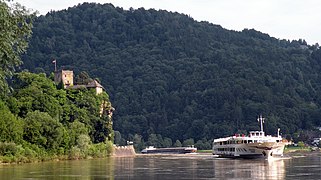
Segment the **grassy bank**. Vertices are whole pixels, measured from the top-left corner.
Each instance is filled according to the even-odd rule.
[[[314,148],[309,146],[301,147],[287,146],[289,147],[285,147],[284,152],[284,153],[288,153],[301,152],[312,152],[321,151],[318,149],[312,149]]]
[[[197,150],[197,153],[212,153],[212,150]]]

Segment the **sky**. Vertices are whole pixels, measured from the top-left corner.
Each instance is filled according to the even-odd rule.
[[[266,33],[273,37],[280,39],[295,40],[302,39],[306,40],[308,44],[313,45],[317,43],[321,45],[321,0],[86,0],[14,0],[14,2],[18,2],[28,8],[39,11],[42,16],[53,9],[55,11],[69,8],[84,2],[111,3],[115,6],[121,7],[127,11],[130,7],[137,9],[143,6],[146,10],[152,8],[157,10],[161,9],[186,14],[198,21],[207,21],[211,23],[220,25],[225,29],[241,31],[246,28],[250,29],[254,29],[261,32]]]

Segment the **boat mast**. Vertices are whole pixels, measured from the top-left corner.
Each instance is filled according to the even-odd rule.
[[[261,132],[265,132],[263,130],[263,125],[265,118],[262,117],[262,115],[260,115],[257,120],[260,122],[261,128]]]

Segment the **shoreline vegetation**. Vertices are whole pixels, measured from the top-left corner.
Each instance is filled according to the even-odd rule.
[[[80,159],[96,157],[105,157],[111,154],[114,137],[114,132],[112,128],[112,114],[113,108],[110,103],[109,96],[100,83],[99,79],[93,79],[84,71],[80,72],[74,79],[73,75],[73,71],[62,71],[65,69],[57,69],[55,64],[55,71],[47,74],[42,72],[32,73],[25,69],[21,69],[22,61],[21,57],[27,50],[29,39],[33,31],[33,22],[36,17],[36,13],[31,12],[24,7],[18,4],[11,4],[9,0],[0,0],[0,25],[1,29],[0,42],[0,138],[0,163],[22,163],[46,161],[53,160]],[[52,64],[57,62],[53,59]],[[20,69],[18,73],[14,70]],[[53,55],[50,59],[56,58]]]
[[[14,91],[6,96],[2,102],[0,99],[0,113],[2,116],[0,119],[0,129],[2,133],[0,135],[0,163],[23,163],[52,160],[59,159],[63,160],[70,159],[83,159],[89,157],[107,157],[111,152],[113,139],[112,120],[112,115],[108,112],[112,109],[108,94],[105,91],[97,95],[94,89],[64,89],[60,88],[49,78],[44,74],[37,74],[26,72],[22,72],[14,75]],[[83,80],[89,77],[79,79]]]
[[[110,141],[94,144],[88,144],[82,147],[74,147],[66,153],[62,154],[58,154],[50,152],[46,152],[45,150],[37,148],[32,150],[30,147],[24,147],[21,145],[15,145],[15,143],[0,143],[0,152],[5,149],[8,154],[0,157],[0,165],[11,164],[33,163],[51,161],[77,160],[83,159],[104,158],[108,157],[112,155],[112,149],[113,143]],[[9,148],[11,153],[9,153]]]
[[[12,155],[0,156],[0,165],[13,164],[29,163],[33,163],[49,161],[59,161],[72,160],[91,159],[104,158],[112,156],[112,147],[113,145],[111,141],[104,143],[92,144],[88,146],[84,149],[74,148],[67,154],[52,154],[49,152],[42,152],[38,154],[34,154],[30,153],[30,149],[26,148],[24,151],[25,154],[18,154],[14,156]],[[284,153],[286,155],[296,156],[299,155],[308,155],[318,153],[320,153],[320,148],[316,149],[310,146],[304,147],[295,147],[289,146],[285,148]],[[201,155],[204,154],[211,154],[213,150],[198,150],[197,153]],[[22,147],[18,145],[16,151],[23,152]],[[0,151],[1,151],[4,143],[0,143]],[[6,143],[12,145],[15,143]],[[136,155],[141,155],[140,153]]]

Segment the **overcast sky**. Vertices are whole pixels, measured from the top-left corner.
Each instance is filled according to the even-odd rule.
[[[115,6],[121,7],[125,9],[132,7],[135,9],[142,7],[146,9],[153,8],[157,10],[161,9],[176,12],[183,13],[189,15],[197,21],[207,21],[212,23],[221,25],[223,28],[241,31],[245,28],[253,28],[257,30],[279,39],[287,39],[292,40],[305,39],[311,45],[317,43],[321,44],[321,0],[90,0],[86,1],[80,0],[14,0],[30,9],[38,10],[41,14],[45,14],[51,10],[59,10],[68,8],[83,2],[111,3]]]

